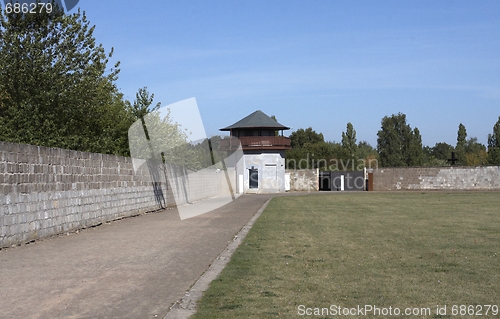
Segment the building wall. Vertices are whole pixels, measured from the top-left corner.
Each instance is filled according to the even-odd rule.
[[[243,175],[243,191],[247,193],[250,189],[249,180],[250,177],[249,172],[250,169],[257,169],[259,182],[258,185],[258,191],[270,193],[275,192],[285,192],[285,167],[284,152],[275,151],[273,152],[270,151],[266,152],[262,152],[251,153],[245,152],[238,165],[238,174]]]
[[[197,172],[187,172],[159,163],[148,162],[135,172],[131,158],[34,146],[0,142],[0,248],[73,230],[89,227],[105,222],[163,208],[167,206],[177,205],[227,193],[228,183],[223,170],[207,169]],[[234,169],[229,169],[230,184],[235,185],[235,176]],[[165,183],[168,175],[169,184]]]
[[[375,191],[415,190],[500,190],[500,166],[491,166],[489,167],[429,167],[395,168],[382,168],[377,170],[373,170],[373,183]]]

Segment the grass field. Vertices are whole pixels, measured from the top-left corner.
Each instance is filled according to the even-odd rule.
[[[468,306],[472,318],[499,318],[494,312],[495,308],[480,305],[500,305],[500,194],[493,192],[409,193],[353,193],[284,197],[274,198],[257,221],[218,279],[213,282],[198,305],[198,311],[193,318],[307,318],[306,312],[320,314],[313,318],[333,318],[332,305],[350,308],[368,305],[376,306],[381,311],[404,311],[408,308],[420,314],[408,318],[464,318],[464,308],[452,306]],[[367,312],[352,314],[348,318],[375,317],[390,317]],[[437,304],[441,308],[440,315],[436,314]],[[446,315],[441,309],[446,305]],[[430,314],[424,312],[431,308]]]

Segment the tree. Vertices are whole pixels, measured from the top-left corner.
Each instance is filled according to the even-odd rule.
[[[486,165],[487,163],[487,159],[488,155],[486,151],[486,147],[483,144],[479,143],[477,137],[473,137],[466,141],[465,146],[465,165],[469,166]]]
[[[377,155],[377,150],[373,147],[366,141],[360,141],[357,146],[358,154],[359,157],[365,159],[369,156],[372,155]]]
[[[346,129],[346,133],[342,132],[342,146],[348,158],[353,159],[357,159],[357,154],[358,150],[356,142],[356,132],[353,127],[352,123],[348,122]]]
[[[444,142],[440,142],[431,147],[427,146],[423,147],[424,159],[424,166],[450,166],[449,160],[452,156],[452,152],[454,151],[454,147]]]
[[[465,126],[461,123],[460,122],[457,134],[457,143],[455,149],[457,158],[460,165],[466,165],[466,158],[465,153],[466,155],[465,146],[466,142],[467,134]]]
[[[435,157],[436,159],[444,161],[449,161],[447,160],[451,159],[452,153],[454,151],[454,147],[444,142],[438,142],[440,143],[436,143],[434,147],[430,150],[431,155]]]
[[[357,146],[359,159],[363,159],[365,167],[372,168],[377,168],[378,166],[378,155],[377,150],[368,143],[369,142],[364,141],[360,141]]]
[[[187,132],[182,129],[179,124],[175,122],[169,109],[162,112],[158,110],[150,112],[132,124],[128,132],[131,152],[132,157],[140,159],[163,159],[169,164],[186,167],[190,168],[193,157],[192,149],[189,145],[187,136]]]
[[[161,106],[161,102],[157,102],[157,103],[152,109],[151,106],[154,100],[154,94],[150,94],[147,89],[147,87],[143,87],[145,88],[140,88],[136,94],[136,98],[132,106],[132,113],[136,119],[142,119],[148,114],[155,111],[159,110],[160,106]]]
[[[312,127],[310,127],[306,129],[299,129],[291,134],[290,136],[292,149],[295,148],[301,148],[305,146],[307,144],[313,144],[321,142],[324,142],[324,138],[322,133],[318,133],[313,130]]]
[[[143,87],[145,88],[140,88],[136,94],[136,98],[131,106],[129,104],[129,109],[135,120],[140,120],[147,139],[150,139],[147,126],[146,127],[145,118],[154,118],[152,117],[147,117],[148,114],[155,113],[159,111],[162,102],[158,102],[152,109],[151,106],[154,100],[154,94],[150,94],[147,89],[147,87]],[[156,120],[157,121],[152,121],[152,123],[169,123],[168,120],[163,122]],[[153,125],[150,121],[149,125]],[[155,127],[149,127],[153,129]]]
[[[416,127],[414,131],[406,122],[406,115],[401,113],[396,114],[390,117],[386,116],[382,119],[382,125],[381,130],[378,131],[377,148],[379,153],[380,165],[383,167],[398,167],[414,165],[421,165],[422,151],[422,144],[420,134]]]
[[[423,153],[423,149],[421,136],[419,131],[418,128],[414,128],[412,132],[411,141],[410,139],[408,153],[406,162],[407,162],[409,166],[422,166],[424,161]]]
[[[108,71],[107,64],[113,52],[106,53],[102,45],[97,45],[93,33],[95,27],[91,26],[84,13],[67,14],[60,8],[55,5],[52,13],[20,14],[0,12],[0,93],[0,139],[7,141],[72,149],[77,150],[125,155],[128,151],[126,145],[128,126],[132,124],[134,119],[115,84],[119,70],[119,62]]]
[[[286,164],[287,168],[308,169],[315,168],[319,168],[323,170],[329,170],[330,164],[332,159],[341,158],[343,151],[341,146],[339,143],[329,142],[325,142],[322,133],[318,133],[310,127],[306,129],[299,129],[290,135],[292,149],[286,151]]]
[[[492,134],[488,134],[488,163],[492,165],[500,165],[500,115],[498,119],[498,120],[494,126],[493,128],[493,132]]]

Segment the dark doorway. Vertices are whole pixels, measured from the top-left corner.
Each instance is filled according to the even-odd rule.
[[[320,180],[320,186],[319,190],[322,191],[330,191],[331,189],[331,176],[330,172],[319,172]]]
[[[258,188],[258,170],[256,169],[249,169],[249,188]]]

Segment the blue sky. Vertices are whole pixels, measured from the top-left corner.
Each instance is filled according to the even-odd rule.
[[[80,0],[79,7],[86,12],[91,23],[96,25],[95,36],[107,49],[115,48],[114,60],[121,60],[121,72],[117,84],[128,100],[133,100],[138,89],[146,86],[164,106],[191,97],[196,98],[208,135],[219,134],[218,129],[231,124],[258,109],[277,117],[279,122],[295,129],[311,127],[324,135],[326,140],[339,142],[348,122],[352,122],[359,138],[376,147],[376,136],[383,116],[405,112],[409,124],[420,129],[424,145],[432,146],[437,142],[455,143],[459,123],[465,124],[469,137],[476,137],[485,145],[500,112],[500,1],[233,1],[144,1],[112,0],[100,1]]]

